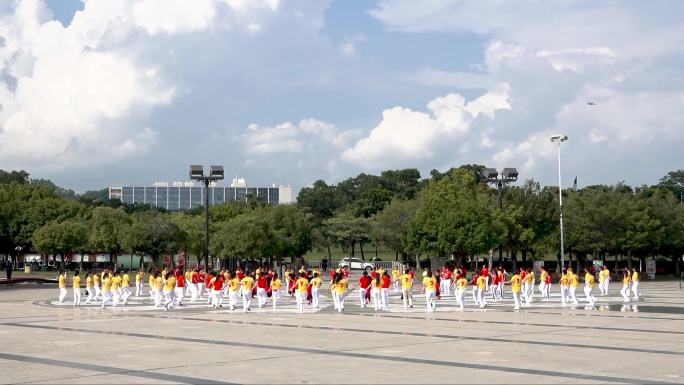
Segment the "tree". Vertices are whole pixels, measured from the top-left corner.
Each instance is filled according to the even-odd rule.
[[[186,250],[186,257],[189,261],[190,254],[195,254],[199,266],[201,263],[201,258],[204,252],[205,244],[205,224],[203,216],[178,213],[173,215],[172,219],[184,234],[182,247],[185,252]]]
[[[668,189],[674,193],[677,198],[681,201],[684,196],[684,170],[677,170],[675,171],[671,171],[665,176],[660,179],[659,186]]]
[[[240,259],[254,259],[266,257],[272,255],[273,247],[267,221],[263,218],[259,217],[252,212],[239,215],[225,222],[218,225],[217,232],[210,240],[210,250],[213,255],[225,257],[236,257]]]
[[[341,202],[334,186],[328,186],[324,180],[317,180],[312,187],[306,187],[301,189],[297,198],[297,205],[312,216],[312,223],[319,225],[325,220],[332,217],[337,209],[341,207]]]
[[[136,215],[133,220],[131,226],[127,227],[125,232],[123,244],[125,250],[138,253],[142,255],[149,255],[152,259],[154,267],[158,267],[158,261],[160,256],[177,252],[183,244],[185,235],[178,226],[177,224],[172,221],[169,215],[160,213],[150,212],[144,212]]]
[[[97,207],[92,210],[92,217],[90,221],[90,228],[88,238],[88,242],[92,250],[109,253],[111,262],[115,268],[117,265],[117,258],[124,248],[125,238],[129,226],[131,221],[129,215],[122,210],[108,207]]]
[[[343,250],[347,250],[348,247],[351,247],[351,257],[355,257],[355,246],[358,241],[361,245],[362,258],[365,258],[362,245],[365,240],[369,239],[370,235],[370,223],[368,219],[355,217],[350,211],[344,211],[325,221],[324,225],[328,227],[328,232],[332,238],[342,246]]]
[[[273,255],[279,259],[299,257],[303,255],[311,249],[312,243],[312,229],[308,218],[301,209],[295,206],[285,205],[268,206],[256,212],[256,215],[268,218],[269,228],[273,245]]]
[[[60,262],[64,266],[64,257],[69,253],[77,251],[83,251],[87,243],[87,229],[83,222],[75,220],[68,220],[66,221],[53,221],[36,230],[33,236],[33,244],[41,253],[49,255],[60,256],[61,258]]]
[[[485,185],[476,183],[475,177],[465,169],[459,169],[452,172],[449,176],[437,181],[431,181],[426,189],[419,194],[416,216],[411,225],[409,240],[411,248],[435,256],[445,256],[454,254],[460,259],[466,255],[475,255],[486,252],[498,243],[504,232],[500,220],[491,209]]]
[[[414,199],[408,200],[403,200],[395,198],[380,212],[375,215],[372,219],[372,224],[374,237],[393,251],[399,254],[405,259],[406,254],[410,252],[409,236],[410,230],[410,224],[414,219],[418,206],[418,201]]]

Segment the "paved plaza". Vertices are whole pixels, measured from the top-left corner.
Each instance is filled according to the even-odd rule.
[[[73,308],[70,294],[64,304],[57,303],[57,286],[47,285],[0,287],[0,374],[0,383],[418,383],[684,383],[684,300],[678,282],[641,282],[642,299],[625,307],[614,284],[608,297],[600,297],[596,309],[561,308],[557,297],[546,303],[536,299],[530,308],[514,312],[510,292],[504,301],[491,301],[486,309],[475,309],[468,297],[465,312],[458,311],[453,297],[441,299],[435,313],[425,313],[425,300],[417,293],[414,309],[404,310],[398,295],[392,292],[390,308],[381,312],[360,308],[356,292],[349,293],[343,314],[333,310],[329,296],[323,296],[320,310],[307,309],[303,315],[297,311],[294,299],[287,296],[277,310],[255,308],[250,313],[208,308],[203,302],[167,311],[153,308],[148,298],[134,298],[126,307],[100,309],[99,304]]]

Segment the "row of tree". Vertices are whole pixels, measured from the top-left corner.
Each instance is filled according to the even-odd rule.
[[[366,257],[368,247],[390,249],[396,258],[410,260],[417,255],[451,257],[455,259],[486,254],[501,244],[513,261],[559,257],[558,189],[529,180],[520,185],[506,188],[504,210],[498,208],[497,192],[481,180],[482,165],[466,165],[441,173],[433,170],[429,178],[423,180],[416,169],[386,171],[378,175],[361,174],[332,185],[320,180],[300,191],[296,205],[270,206],[252,198],[242,203],[230,203],[210,207],[210,255],[224,258],[284,260],[302,256],[314,248],[326,252],[332,258],[331,249],[339,248],[348,255]],[[60,257],[75,252],[109,252],[114,262],[121,253],[149,255],[157,265],[160,256],[182,252],[200,258],[204,249],[204,220],[201,209],[172,214],[146,205],[129,206],[110,200],[100,191],[71,196],[47,180],[31,180],[25,171],[0,171],[0,253],[11,254],[18,247]],[[633,188],[621,183],[614,186],[596,185],[577,190],[564,190],[565,245],[568,256],[579,261],[619,256],[631,264],[633,258],[661,255],[677,260],[684,252],[684,206],[680,203],[684,190],[684,171],[675,171],[662,178],[658,185]]]

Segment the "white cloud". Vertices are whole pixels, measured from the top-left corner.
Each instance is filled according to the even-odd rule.
[[[508,85],[503,85],[467,103],[462,95],[452,93],[434,99],[427,104],[428,113],[401,107],[396,107],[383,111],[382,120],[366,137],[360,140],[351,148],[346,150],[342,156],[343,160],[375,169],[388,165],[392,165],[399,160],[401,163],[434,157],[437,149],[447,144],[457,144],[457,140],[469,134],[475,120],[480,114],[492,119],[496,110],[503,109],[510,109],[507,99]]]

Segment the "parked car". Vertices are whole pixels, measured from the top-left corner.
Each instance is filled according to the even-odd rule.
[[[346,267],[353,270],[366,270],[370,271],[374,269],[374,264],[370,262],[362,260],[358,258],[351,258],[347,257],[339,261],[338,267],[342,268]]]

